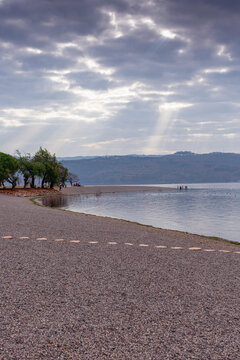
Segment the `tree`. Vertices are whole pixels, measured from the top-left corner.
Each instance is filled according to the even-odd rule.
[[[57,162],[55,154],[51,155],[49,151],[40,147],[40,149],[35,153],[34,158],[33,157],[34,162],[39,163],[42,165],[41,172],[40,174],[42,178],[41,182],[41,186],[43,189],[46,182],[50,183],[50,188],[52,188],[57,182],[58,177],[57,166]]]
[[[4,181],[7,181],[12,184],[12,188],[13,190],[16,186],[17,182],[19,178],[18,174],[19,168],[19,164],[18,160],[14,157],[8,154],[6,154],[1,152],[0,155],[0,182],[3,186],[4,185]]]
[[[8,157],[7,159],[7,154],[0,152],[0,185],[3,185],[4,187],[4,181],[6,181],[8,176],[7,167]]]
[[[35,177],[41,175],[42,165],[34,161],[31,155],[32,154],[21,155],[20,151],[18,150],[17,149],[16,154],[17,154],[20,167],[20,170],[23,176],[24,184],[24,189],[30,183],[31,188],[35,188]]]
[[[40,148],[35,154],[33,158],[34,162],[40,164],[41,164],[40,174],[42,178],[41,183],[41,187],[44,188],[45,182],[49,184],[50,188],[52,188],[62,180],[63,184],[66,180],[68,170],[61,165],[57,160],[55,154],[51,155],[49,151],[40,147]]]
[[[51,155],[49,151],[40,147],[33,157],[29,154],[22,155],[18,149],[16,152],[17,158],[7,154],[0,152],[0,186],[3,185],[4,187],[4,181],[7,181],[12,184],[12,188],[14,189],[16,185],[19,178],[19,172],[23,175],[24,185],[24,189],[30,182],[30,185],[33,189],[35,186],[35,179],[37,176],[41,178],[41,186],[43,189],[45,184],[49,184],[50,188],[52,188],[57,184],[61,183],[64,184],[67,180],[68,173],[68,169],[64,167],[61,163],[57,161],[55,154]]]
[[[39,178],[44,170],[43,164],[39,163],[41,162],[34,161],[34,159],[33,158],[30,162],[30,168],[31,180],[30,184],[31,188],[35,188],[35,180],[38,175]]]
[[[24,188],[26,188],[27,184],[30,183],[31,188],[35,188],[35,180],[36,176],[40,176],[41,174],[44,170],[43,165],[39,162],[35,161],[31,155],[32,154],[21,155],[20,151],[18,150],[16,151],[18,158],[18,159],[20,166],[20,170],[23,176],[24,182]]]
[[[28,154],[24,156],[22,156],[18,149],[16,152],[18,157],[20,168],[20,170],[23,176],[24,182],[24,188],[26,188],[26,187],[29,182],[31,175],[31,171],[30,167],[31,162],[31,158],[30,154]]]
[[[65,185],[66,182],[68,178],[68,169],[64,167],[60,162],[58,165],[58,169],[59,183]]]
[[[77,177],[79,176],[73,173],[69,172],[68,173],[67,179],[70,183],[72,187],[73,183],[79,183],[80,181],[79,177]]]

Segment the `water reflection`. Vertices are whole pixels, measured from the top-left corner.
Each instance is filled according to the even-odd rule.
[[[68,206],[69,202],[69,198],[66,196],[47,196],[49,197],[44,197],[40,199],[42,204],[42,205],[50,207],[63,207]]]
[[[80,195],[68,196],[59,195],[55,196],[53,195],[40,198],[39,201],[42,205],[49,207],[58,208],[62,208],[67,209],[67,208],[86,201],[89,198],[100,198],[102,195],[102,193],[97,193],[95,194],[85,194],[81,196]]]

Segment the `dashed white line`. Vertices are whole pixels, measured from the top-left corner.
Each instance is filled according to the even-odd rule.
[[[178,246],[173,246],[169,247],[165,245],[156,245],[153,247],[160,249],[165,249],[169,248],[175,250],[184,250],[184,249],[192,251],[201,251],[199,250],[206,252],[215,252],[217,251],[223,253],[231,253],[240,254],[240,251],[234,251],[222,249],[216,250],[218,249],[207,248],[203,249],[199,247],[195,247],[185,248]],[[10,235],[4,235],[6,236],[1,236],[2,239],[13,239],[14,237]],[[138,246],[141,247],[148,247],[152,244],[139,243]],[[106,243],[109,245],[116,245],[120,243],[114,241],[110,241]],[[36,240],[43,241],[45,241],[49,239],[45,237],[38,237],[40,238],[36,238]],[[59,238],[54,239],[55,242],[65,242],[65,239]],[[133,246],[138,244],[136,244],[128,242],[125,242],[124,245],[129,246]],[[22,236],[18,238],[22,240],[26,239],[30,239],[30,237],[26,236]],[[82,241],[78,240],[71,240],[68,242],[73,243],[79,243]],[[97,244],[100,242],[96,241],[89,241],[88,244]]]

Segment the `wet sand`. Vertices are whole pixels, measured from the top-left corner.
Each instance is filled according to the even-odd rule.
[[[0,356],[3,360],[22,359],[119,359],[153,360],[166,359],[222,359],[237,360],[240,352],[239,336],[240,282],[239,278],[240,246],[180,232],[156,229],[119,220],[74,213],[34,205],[30,199],[7,196],[0,196],[0,303],[1,309]]]
[[[99,186],[88,186],[72,187],[62,188],[61,192],[65,195],[71,195],[92,194],[113,193],[130,192],[134,192],[153,191],[176,190],[176,188],[172,187],[167,187],[151,186],[145,185],[147,186],[138,186],[134,185],[132,186],[128,185],[124,186],[118,185],[101,185]]]

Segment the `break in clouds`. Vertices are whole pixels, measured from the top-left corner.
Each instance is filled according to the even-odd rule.
[[[193,1],[189,0],[114,0],[80,0],[0,0],[0,151],[12,153],[17,149],[27,152],[34,152],[41,145],[61,156],[119,154],[161,154],[184,150],[199,152],[221,151],[240,152],[240,100],[239,64],[240,50],[239,36],[240,30],[240,3],[234,0]]]

